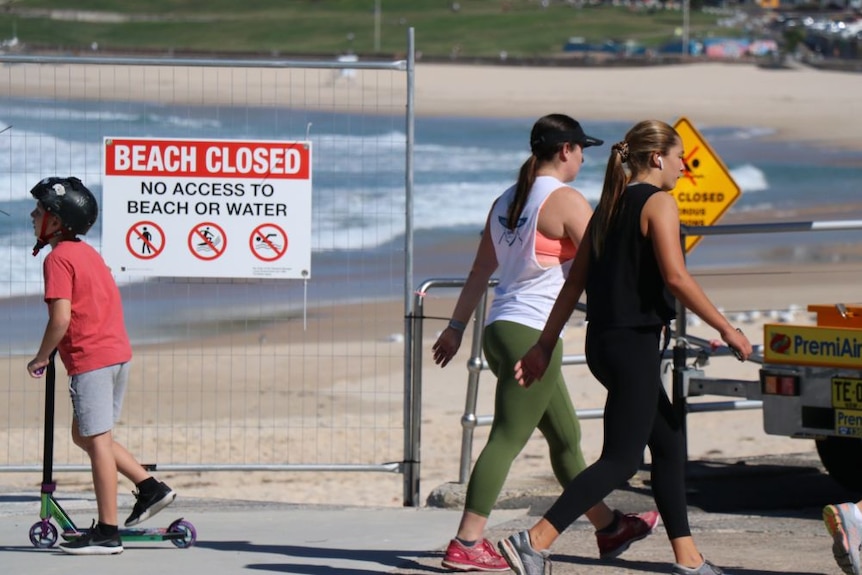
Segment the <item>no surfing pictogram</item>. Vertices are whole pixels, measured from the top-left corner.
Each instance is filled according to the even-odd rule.
[[[259,226],[254,229],[250,237],[249,243],[252,254],[257,258],[263,261],[275,261],[282,257],[286,252],[288,248],[288,240],[286,232],[278,225],[267,223]]]
[[[140,221],[131,226],[127,232],[126,237],[126,244],[127,248],[132,255],[138,259],[147,260],[153,259],[163,252],[166,242],[165,234],[162,228],[154,222],[148,221]]]
[[[227,244],[227,237],[225,231],[217,224],[210,222],[204,222],[194,226],[190,231],[188,237],[188,247],[192,254],[199,259],[206,261],[213,261],[222,255],[225,251]]]

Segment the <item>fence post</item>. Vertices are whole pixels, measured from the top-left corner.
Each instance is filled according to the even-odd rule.
[[[415,129],[414,122],[414,71],[415,55],[414,28],[409,28],[407,34],[407,63],[406,86],[407,98],[406,109],[405,204],[405,267],[404,290],[405,319],[404,414],[403,506],[420,507],[420,477],[421,415],[421,358],[424,310],[422,291],[415,295],[411,293],[413,286],[413,198],[414,170],[413,161]]]
[[[684,372],[686,368],[687,350],[687,343],[684,338],[678,337],[673,349],[672,395],[673,410],[682,428],[684,445],[684,451],[687,461],[687,410],[686,395],[684,387]]]
[[[403,507],[420,507],[420,471],[422,378],[421,373],[422,357],[421,359],[424,321],[424,289],[420,287],[414,298],[413,312],[405,318],[405,375],[403,416],[404,438],[404,454],[402,466],[403,480]]]
[[[687,319],[685,306],[676,300],[676,311],[675,344],[673,349],[672,394],[672,402],[674,413],[682,428],[684,445],[684,452],[687,461],[687,404],[686,391],[684,387],[684,371],[686,367],[687,351]],[[685,255],[686,232],[681,228],[680,235],[680,242],[684,259]]]

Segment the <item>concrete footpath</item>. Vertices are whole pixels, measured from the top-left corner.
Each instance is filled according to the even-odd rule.
[[[388,573],[411,574],[441,573],[442,553],[460,518],[460,506],[411,508],[347,508],[178,498],[175,504],[142,526],[163,527],[183,516],[197,531],[197,543],[185,550],[166,542],[126,542],[123,555],[107,557],[72,557],[53,549],[36,549],[29,541],[29,529],[38,519],[38,493],[4,493],[0,489],[0,565],[4,574],[86,573],[90,575],[129,575],[182,572],[222,575],[251,572],[321,575]],[[695,464],[690,477],[690,518],[695,539],[704,554],[730,574],[747,575],[795,574],[803,575],[840,573],[831,556],[831,544],[819,516],[823,502],[850,500],[851,495],[838,487],[812,461],[772,462],[745,465]],[[663,527],[611,563],[599,562],[591,526],[580,519],[562,536],[553,550],[553,571],[556,575],[670,573],[672,557]],[[528,486],[508,486],[500,506],[515,508],[495,511],[487,535],[494,541],[532,525],[552,501],[557,489],[541,482]],[[608,499],[610,505],[627,511],[641,511],[652,507],[647,473],[642,473]],[[88,525],[96,510],[92,498],[58,496],[61,503],[76,523]],[[125,510],[132,502],[123,500],[120,508]]]
[[[197,543],[186,549],[177,548],[170,542],[124,542],[125,551],[119,556],[97,557],[68,556],[57,549],[37,549],[29,541],[29,529],[38,520],[39,500],[31,494],[0,494],[0,570],[8,575],[85,573],[89,575],[151,575],[155,573],[186,573],[222,575],[250,572],[305,574],[341,574],[386,573],[415,562],[421,557],[438,551],[451,535],[458,520],[458,511],[445,509],[379,508],[350,508],[223,501],[190,500],[179,497],[173,505],[140,527],[165,527],[180,516],[193,525],[197,533]],[[61,505],[79,526],[87,526],[95,513],[94,500],[58,497]]]

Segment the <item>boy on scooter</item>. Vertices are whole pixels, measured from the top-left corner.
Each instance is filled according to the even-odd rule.
[[[124,447],[113,439],[112,428],[119,418],[126,388],[132,351],[125,327],[120,293],[108,267],[97,251],[77,237],[86,234],[98,217],[98,206],[95,198],[79,179],[50,177],[42,180],[31,189],[37,204],[31,215],[37,241],[33,249],[34,256],[48,244],[52,249],[43,262],[45,298],[49,317],[39,350],[26,367],[31,377],[38,378],[43,375],[52,351],[56,348],[70,377],[69,386],[73,409],[72,439],[89,455],[98,510],[98,522],[81,537],[59,545],[64,552],[77,555],[106,555],[122,553],[123,549],[118,527],[117,507],[118,471],[136,484],[136,504],[124,525],[133,526],[149,518],[173,502],[176,494],[171,488],[151,476]]]

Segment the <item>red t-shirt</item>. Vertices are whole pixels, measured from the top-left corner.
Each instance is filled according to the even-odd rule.
[[[59,353],[69,375],[74,375],[129,361],[132,355],[131,347],[125,327],[120,293],[108,267],[98,252],[84,241],[62,241],[53,248],[44,261],[45,300],[66,299],[71,302],[71,322],[58,347]]]

